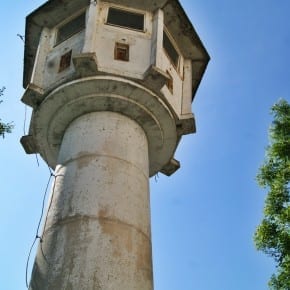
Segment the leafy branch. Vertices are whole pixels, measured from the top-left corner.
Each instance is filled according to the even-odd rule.
[[[5,123],[3,122],[1,118],[0,119],[0,137],[1,135],[4,139],[6,133],[11,133],[13,128],[14,128],[14,126],[13,122]],[[0,97],[2,97],[4,95],[5,87],[2,87],[0,90]],[[0,99],[0,104],[4,101]]]
[[[272,107],[271,112],[273,116],[273,120],[269,131],[270,143],[266,150],[266,157],[264,163],[260,168],[257,176],[257,180],[260,186],[269,190],[266,198],[264,210],[264,217],[261,223],[257,228],[254,238],[255,244],[257,249],[262,251],[273,258],[277,265],[277,273],[272,276],[269,282],[270,289],[277,290],[290,290],[290,191],[289,187],[290,179],[290,106],[285,100],[281,100]]]

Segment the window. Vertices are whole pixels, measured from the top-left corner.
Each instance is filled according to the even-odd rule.
[[[108,12],[107,23],[108,24],[127,28],[142,31],[144,31],[144,14],[138,13],[133,12],[119,9],[110,7]]]
[[[61,56],[60,61],[59,68],[59,72],[61,72],[70,67],[71,62],[72,50],[70,50],[70,51]]]
[[[179,54],[169,37],[165,31],[163,33],[163,47],[168,57],[172,63],[177,69],[178,66],[179,58]]]
[[[114,56],[115,60],[129,61],[129,45],[125,44],[117,43],[115,45],[115,54]]]
[[[76,17],[70,21],[64,24],[58,28],[56,40],[56,45],[57,45],[69,38],[73,35],[79,32],[85,28],[85,13],[82,13],[82,14]]]

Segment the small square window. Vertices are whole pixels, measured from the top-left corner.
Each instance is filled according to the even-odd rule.
[[[114,59],[116,60],[129,61],[129,45],[125,44],[117,43],[115,45]]]
[[[70,67],[71,62],[72,50],[70,50],[70,51],[61,56],[60,60],[59,71],[57,72],[61,72]]]

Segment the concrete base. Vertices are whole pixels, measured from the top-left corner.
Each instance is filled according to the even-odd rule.
[[[134,121],[120,114],[111,112],[96,112],[81,116],[72,122],[66,130],[60,150],[57,167],[55,173],[57,177],[53,189],[51,205],[48,214],[43,236],[42,249],[39,247],[33,270],[29,290],[153,290],[149,198],[149,176],[148,143],[147,138],[142,128]]]

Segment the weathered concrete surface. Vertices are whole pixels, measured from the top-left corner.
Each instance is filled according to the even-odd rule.
[[[173,157],[182,135],[195,132],[195,120],[191,108],[192,96],[196,91],[209,60],[208,54],[181,6],[178,0],[131,1],[125,0],[92,1],[88,0],[50,0],[27,17],[26,24],[23,84],[26,90],[21,101],[33,108],[32,116],[28,135],[20,140],[28,154],[39,153],[56,174],[43,235],[35,262],[30,290],[153,290],[148,178],[160,172],[171,176],[181,165]],[[144,15],[144,29],[140,31],[108,23],[108,14],[113,6],[127,11]],[[81,15],[85,16],[80,29],[72,29],[61,42],[57,41],[62,29]],[[116,50],[120,45],[126,47],[127,59],[116,58]],[[163,39],[165,35],[177,56],[173,60]]]
[[[53,188],[52,199],[44,231],[42,246],[38,249],[29,290],[153,290],[149,198],[149,178],[148,141],[143,129],[134,121],[123,115],[112,112],[96,112],[81,116],[72,122],[66,131],[60,150],[56,172],[56,179]]]
[[[27,141],[28,146],[24,146],[33,150],[33,145],[50,167],[55,168],[57,164],[57,159],[65,130],[73,120],[85,114],[100,111],[111,111],[120,113],[134,120],[142,127],[146,134],[148,140],[149,154],[149,172],[151,177],[163,168],[163,166],[169,162],[174,154],[178,141],[174,116],[170,110],[168,105],[157,95],[143,86],[135,82],[122,78],[110,76],[94,76],[66,83],[53,91],[48,95],[39,107],[33,114],[30,125],[30,135]]]

